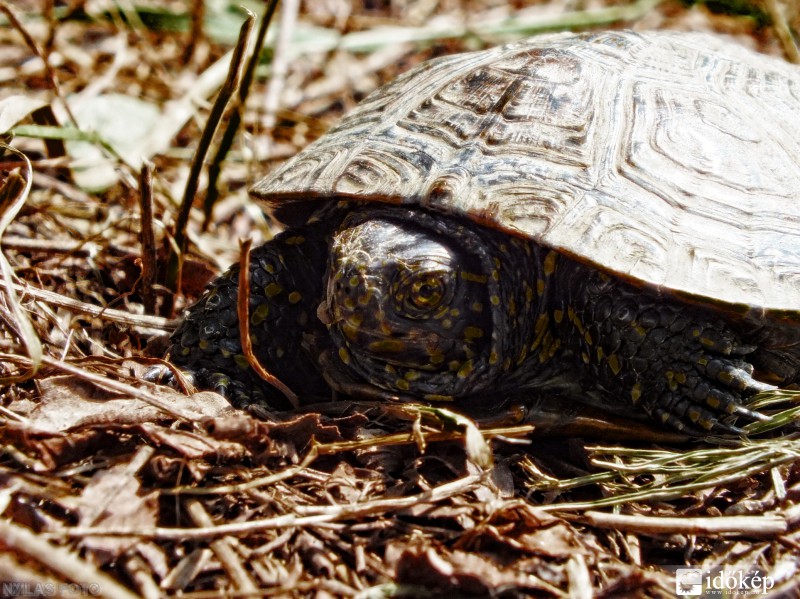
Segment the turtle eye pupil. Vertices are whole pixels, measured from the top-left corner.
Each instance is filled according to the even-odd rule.
[[[451,300],[452,288],[448,271],[434,270],[402,269],[394,287],[395,306],[399,313],[406,317],[413,318],[428,318],[430,314]]]
[[[410,296],[410,300],[417,308],[424,309],[431,309],[435,308],[441,303],[443,296],[443,290],[441,282],[431,278],[420,281],[415,281],[412,286],[412,292]]]

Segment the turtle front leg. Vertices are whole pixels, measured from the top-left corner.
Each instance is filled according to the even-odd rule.
[[[329,393],[329,389],[303,346],[303,335],[325,329],[315,314],[321,298],[326,261],[329,224],[317,222],[286,231],[251,252],[250,263],[249,331],[255,356],[262,366],[302,398],[318,398]],[[228,397],[235,406],[264,405],[279,409],[290,407],[286,398],[253,371],[242,351],[240,325],[237,307],[239,265],[234,266],[210,283],[202,297],[187,311],[183,321],[171,337],[172,344],[167,353],[171,360],[189,373],[198,387],[215,390]]]
[[[744,407],[743,400],[756,392],[775,388],[752,378],[753,367],[746,359],[756,348],[744,344],[725,320],[712,311],[630,285],[578,264],[562,260],[559,284],[567,300],[556,316],[562,336],[586,372],[584,387],[599,386],[609,401],[631,402],[659,421],[681,431],[696,435],[714,432],[740,433],[740,429],[726,422],[737,416],[749,420],[759,420],[765,417]]]

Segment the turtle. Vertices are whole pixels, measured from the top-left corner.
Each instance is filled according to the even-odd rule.
[[[245,324],[256,360],[307,404],[330,398],[333,391],[376,400],[473,402],[501,406],[506,399],[546,395],[589,403],[692,435],[742,432],[741,424],[766,418],[746,405],[752,394],[800,382],[800,68],[705,33],[606,31],[544,35],[479,51],[437,58],[420,64],[374,92],[330,130],[250,190],[286,229],[250,254],[249,310]],[[237,407],[289,408],[287,397],[257,374],[242,349],[237,308],[239,265],[211,283],[171,337],[169,359],[192,374],[198,385],[224,392]]]

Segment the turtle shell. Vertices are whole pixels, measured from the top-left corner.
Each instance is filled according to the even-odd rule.
[[[706,34],[610,32],[579,35],[547,35],[479,52],[447,57],[425,63],[376,91],[330,131],[253,188],[252,193],[278,211],[278,217],[290,222],[305,210],[292,200],[347,198],[419,205],[523,236],[633,282],[686,296],[739,312],[751,310],[795,314],[800,308],[800,69]]]

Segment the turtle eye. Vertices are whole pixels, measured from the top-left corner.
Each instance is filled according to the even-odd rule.
[[[395,307],[398,312],[405,316],[412,318],[425,318],[442,306],[447,304],[452,296],[452,290],[451,279],[446,271],[424,269],[420,270],[404,268],[399,274],[399,279],[394,289]]]
[[[437,307],[441,304],[445,291],[443,283],[438,277],[431,276],[413,282],[410,295],[409,300],[414,306],[420,309],[432,309]]]

